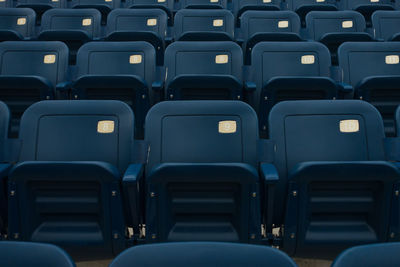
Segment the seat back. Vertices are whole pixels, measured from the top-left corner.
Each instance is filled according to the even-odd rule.
[[[378,108],[384,118],[385,124],[385,130],[387,134],[392,135],[394,131],[393,119],[395,110],[399,104],[400,91],[395,80],[391,81],[391,79],[398,79],[400,72],[400,66],[399,62],[400,52],[400,44],[396,42],[377,42],[353,43],[349,42],[342,45],[338,50],[339,60],[339,66],[342,70],[343,76],[343,82],[350,84],[355,88],[356,97],[368,101]]]
[[[344,0],[340,2],[341,4],[341,9],[344,10],[358,10],[364,6],[374,6],[378,7],[382,5],[392,5],[392,2],[389,0],[372,1],[370,0]]]
[[[364,17],[360,13],[351,11],[313,11],[308,13],[306,17],[306,25],[308,34],[311,39],[318,41],[327,33],[347,33],[362,32],[366,29],[366,25]]]
[[[160,0],[127,0],[126,2],[126,6],[132,8],[160,8],[166,11],[169,15],[169,17],[171,13],[174,9],[174,0],[158,1]],[[167,18],[170,19],[170,18],[171,17]]]
[[[265,246],[260,246],[241,244],[211,242],[186,242],[184,243],[152,244],[152,245],[137,246],[122,253],[111,263],[110,267],[128,267],[133,260],[138,267],[146,266],[149,262],[156,266],[167,265],[180,267],[189,265],[195,267],[208,266],[212,265],[219,266],[228,266],[237,267],[246,265],[255,266],[261,266],[268,262],[272,262],[277,266],[282,266],[293,267],[297,266],[293,260],[279,250]],[[151,257],[154,255],[158,255],[158,257]]]
[[[248,10],[264,10],[275,11],[280,10],[281,2],[283,1],[277,0],[266,1],[262,0],[250,0],[244,1],[238,0],[234,0],[232,1],[233,7],[233,11],[239,21],[241,17],[244,12]]]
[[[275,208],[274,220],[278,223],[283,223],[283,215],[284,205],[287,194],[289,173],[298,163],[313,161],[367,161],[386,160],[382,142],[385,137],[382,120],[376,109],[368,103],[355,100],[336,101],[328,100],[315,100],[313,101],[290,101],[278,103],[271,111],[269,118],[269,136],[276,144],[276,150],[274,164],[277,168],[280,177],[277,187],[275,203],[282,203]]]
[[[1,2],[0,3],[0,8],[12,8],[13,6],[13,0],[5,0]]]
[[[247,41],[252,37],[257,34],[266,33],[294,33],[299,34],[301,25],[300,20],[297,14],[293,12],[289,11],[273,11],[269,12],[257,11],[246,11],[241,18],[241,28],[244,40]]]
[[[110,10],[118,8],[122,7],[121,6],[121,0],[104,1],[102,0],[73,0],[73,3],[74,7],[79,7],[89,8],[87,7],[94,8],[98,8],[102,11],[106,8]]]
[[[358,265],[368,267],[379,266],[398,266],[400,263],[400,256],[398,252],[400,248],[400,243],[395,243],[377,244],[373,244],[354,247],[347,249],[336,258],[331,267],[339,267],[356,266]]]
[[[68,49],[65,44],[58,42],[4,42],[0,44],[0,54],[1,60],[0,71],[0,75],[25,76],[39,76],[45,78],[54,86],[57,84],[66,80],[68,65]]]
[[[236,163],[241,162],[256,166],[257,162],[256,147],[258,137],[257,126],[257,117],[251,107],[244,103],[233,101],[168,101],[157,104],[149,112],[146,119],[145,141],[150,145],[150,153],[148,159],[147,170],[151,170],[156,164],[165,163]]]
[[[172,82],[181,76],[187,76],[203,78],[208,76],[212,76],[218,78],[218,76],[229,76],[240,84],[242,83],[242,74],[243,60],[242,49],[235,42],[175,42],[166,48],[165,55],[166,81],[166,96],[170,99],[198,99],[232,99],[236,92],[232,94],[232,88],[224,83],[218,85],[207,83],[207,79],[203,79],[202,82],[207,84],[193,88],[192,85],[181,85],[180,98],[176,97],[176,94],[170,94],[169,91]],[[175,98],[170,98],[171,95]],[[214,86],[217,88],[212,88]]]
[[[27,38],[31,37],[35,34],[34,30],[36,18],[36,14],[32,9],[22,8],[18,9],[14,8],[2,8],[0,11],[0,36],[4,35],[3,31],[12,31],[17,33],[17,38],[13,37],[9,35],[5,35],[3,40],[18,40],[18,37]]]
[[[107,100],[89,101],[43,101],[35,104],[26,111],[21,119],[20,138],[23,143],[19,161],[98,161],[110,163],[115,166],[123,173],[131,161],[131,152],[134,135],[134,117],[130,108],[125,104],[118,101]]]
[[[329,50],[322,44],[315,42],[261,42],[256,45],[252,52],[252,57],[251,74],[256,85],[256,91],[254,92],[251,100],[254,107],[258,110],[261,101],[260,97],[264,86],[273,79],[289,77],[330,77],[330,72],[331,62]],[[321,98],[318,91],[312,92],[306,96],[304,90],[283,90],[278,95],[274,96],[275,103],[283,100],[298,99],[315,99]]]
[[[90,39],[99,37],[100,32],[101,18],[101,13],[94,9],[81,9],[77,10],[69,9],[54,9],[45,12],[42,17],[41,25],[42,25],[41,31],[82,31],[86,33]]]
[[[227,0],[218,0],[214,1],[206,0],[180,0],[180,6],[182,9],[185,8],[189,8],[208,9],[212,8],[215,9],[226,9],[227,7]]]
[[[165,12],[161,10],[157,9],[117,9],[110,12],[107,21],[107,35],[108,35],[114,32],[154,32],[164,40],[167,30],[167,16]]]
[[[45,10],[52,8],[62,8],[66,7],[66,0],[60,0],[56,1],[50,0],[17,0],[16,3],[16,7],[29,7],[33,8],[37,12],[41,13]]]
[[[196,41],[233,40],[234,34],[234,18],[231,12],[227,10],[206,10],[186,9],[182,9],[175,14],[174,31],[175,41],[183,38],[187,41]],[[196,36],[196,34],[203,33],[201,36]],[[216,37],[215,33],[221,33]]]
[[[6,139],[8,138],[10,119],[10,113],[9,109],[5,103],[0,101],[0,150],[0,159],[3,163],[5,160],[5,152],[6,154],[5,145]]]
[[[0,244],[0,256],[2,260],[2,264],[9,267],[28,266],[47,266],[70,267],[75,267],[74,263],[68,254],[63,250],[53,245],[40,243],[16,242],[2,241]]]
[[[400,11],[375,11],[371,17],[372,21],[372,25],[375,35],[375,39],[381,39],[386,41],[390,41],[400,33]],[[395,40],[398,41],[399,39]]]

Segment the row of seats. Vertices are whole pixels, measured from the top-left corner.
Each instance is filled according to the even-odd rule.
[[[135,111],[138,138],[142,138],[144,119],[150,106],[163,100],[246,100],[258,113],[262,138],[267,136],[268,115],[272,107],[277,103],[284,100],[319,99],[360,99],[370,102],[378,108],[385,120],[386,133],[392,137],[395,133],[393,118],[400,92],[397,85],[400,73],[400,42],[347,42],[339,47],[339,67],[332,67],[329,50],[318,42],[260,42],[252,50],[252,64],[248,67],[243,66],[242,49],[233,42],[175,42],[166,49],[164,67],[156,67],[155,50],[148,42],[90,42],[80,48],[77,55],[77,63],[75,67],[68,67],[68,49],[62,42],[1,42],[0,47],[0,97],[10,107],[13,116],[11,136],[17,136],[19,119],[26,108],[33,103],[40,100],[59,99],[114,99],[126,102]]]
[[[172,18],[172,14],[178,10],[186,8],[205,9],[230,9],[238,19],[244,11],[251,10],[291,10],[297,12],[303,19],[310,10],[332,11],[341,10],[355,10],[361,12],[368,18],[374,10],[393,10],[399,7],[398,1],[390,0],[342,0],[338,1],[334,0],[283,0],[246,0],[248,1],[236,0],[231,1],[225,0],[181,0],[177,1],[171,0],[128,0],[124,1],[118,0],[112,0],[108,1],[100,0],[13,0],[3,0],[0,7],[28,7],[34,9],[37,13],[42,13],[46,10],[54,8],[95,8],[102,12],[105,16],[112,10],[118,8],[157,8],[162,9],[167,12],[169,18]]]
[[[186,242],[184,243],[174,243],[138,246],[127,250],[120,254],[110,263],[109,267],[132,267],[167,266],[182,267],[186,266],[201,267],[207,266],[214,267],[222,266],[239,267],[251,266],[259,267],[272,265],[278,267],[297,267],[296,263],[285,254],[274,248],[253,245],[235,244],[212,242]],[[22,242],[0,242],[0,256],[3,264],[8,267],[32,266],[61,267],[75,267],[74,263],[66,252],[55,246],[47,244],[43,244]],[[388,267],[396,267],[400,265],[400,259],[399,254],[400,244],[396,243],[378,244],[359,246],[351,248],[343,252],[333,263],[331,267],[356,267],[360,266],[369,267],[383,266]]]
[[[49,101],[36,103],[26,110],[22,118],[19,139],[6,139],[9,115],[6,105],[0,104],[3,161],[17,164],[0,164],[1,187],[0,192],[7,192],[8,196],[0,194],[2,230],[10,240],[53,243],[67,250],[76,259],[108,258],[116,255],[127,247],[141,242],[216,241],[264,244],[279,246],[291,256],[311,258],[333,258],[344,249],[356,245],[400,240],[400,200],[399,196],[400,174],[398,167],[398,138],[385,138],[383,122],[379,112],[367,102],[356,100],[285,101],[276,105],[269,115],[268,140],[259,139],[257,115],[248,104],[238,101],[166,101],[153,106],[146,117],[144,141],[134,139],[134,115],[129,106],[119,101],[105,100]],[[127,231],[128,226],[133,228],[133,233]],[[400,120],[400,108],[396,117]]]
[[[365,19],[360,13],[353,11],[313,11],[308,14],[305,20],[306,28],[302,30],[299,16],[291,11],[246,11],[241,17],[241,27],[235,30],[234,18],[230,11],[224,10],[197,10],[189,9],[178,11],[175,16],[175,25],[172,29],[167,26],[167,15],[163,10],[155,9],[115,9],[108,15],[107,26],[101,27],[101,13],[94,9],[81,9],[77,10],[63,9],[55,9],[44,12],[42,19],[42,25],[35,28],[36,14],[32,9],[6,9],[0,9],[0,41],[28,40],[63,41],[69,46],[72,54],[71,60],[74,64],[74,57],[78,48],[84,43],[95,40],[114,41],[146,41],[152,43],[158,54],[158,63],[162,65],[164,48],[173,41],[237,41],[243,48],[246,54],[246,63],[250,62],[250,55],[252,48],[260,41],[295,41],[310,40],[323,42],[335,56],[339,44],[350,41],[398,41],[400,37],[400,11],[376,11],[372,17],[372,29],[367,30]]]

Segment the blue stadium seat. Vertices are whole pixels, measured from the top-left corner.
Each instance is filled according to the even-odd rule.
[[[179,0],[181,10],[182,9],[186,8],[205,9],[227,9],[227,4],[228,0]]]
[[[235,16],[237,19],[238,24],[240,24],[241,17],[244,12],[248,10],[256,10],[273,11],[277,11],[281,9],[281,0],[249,0],[245,1],[241,0],[234,0],[232,1],[233,7],[233,12]]]
[[[125,101],[134,111],[137,124],[137,134],[141,136],[143,132],[143,122],[151,101],[159,98],[158,94],[160,90],[155,83],[156,77],[156,67],[155,50],[149,43],[143,42],[92,42],[84,45],[78,52],[77,59],[78,73],[72,86],[72,90],[71,94],[73,99],[109,99]]]
[[[13,6],[13,0],[4,0],[0,2],[0,8],[12,8]]]
[[[345,249],[354,245],[400,240],[400,235],[391,235],[398,230],[399,203],[395,192],[399,189],[400,173],[396,165],[385,161],[385,154],[383,142],[385,136],[383,124],[380,114],[373,106],[366,102],[357,100],[320,100],[318,101],[288,101],[277,104],[271,111],[269,119],[269,136],[275,147],[275,151],[273,163],[276,167],[279,178],[275,185],[275,200],[273,204],[274,212],[269,211],[268,216],[273,218],[272,223],[279,225],[284,224],[283,249],[290,255],[299,257],[332,259]]]
[[[351,41],[358,42],[373,41],[373,37],[366,32],[366,25],[364,17],[360,13],[353,11],[311,11],[306,17],[306,25],[308,36],[311,40],[319,41],[327,46],[331,53],[333,62],[336,66],[337,62],[337,49],[342,43]]]
[[[126,0],[126,6],[130,8],[146,8],[144,9],[152,8],[156,8],[163,9],[167,14],[169,23],[172,27],[173,16],[172,13],[174,10],[174,0]]]
[[[220,241],[256,243],[260,241],[260,210],[259,185],[257,149],[258,136],[257,129],[257,116],[250,106],[240,101],[206,101],[164,101],[154,106],[149,112],[146,118],[145,142],[149,147],[145,181],[146,187],[146,238],[147,242],[184,241]]]
[[[265,246],[212,242],[186,242],[182,243],[155,244],[139,246],[129,249],[119,255],[110,265],[110,267],[130,267],[134,262],[136,267],[153,266],[171,266],[180,267],[189,266],[193,267],[216,266],[228,266],[232,267],[255,266],[266,266],[269,264],[276,266],[295,267],[297,266],[291,258],[277,249]]]
[[[11,267],[32,266],[43,266],[51,267],[49,266],[66,267],[74,267],[76,266],[68,254],[64,251],[58,247],[53,245],[40,243],[18,242],[2,241],[0,244],[0,255],[1,261],[3,266]]]
[[[9,107],[12,113],[13,119],[11,133],[14,138],[18,130],[18,125],[19,119],[26,108],[33,103],[40,100],[56,98],[56,87],[62,90],[66,80],[68,67],[68,49],[66,45],[60,42],[53,42],[9,41],[0,43],[0,58],[1,62],[0,69],[0,97]]]
[[[166,98],[172,100],[231,99],[242,99],[242,93],[243,81],[242,77],[243,57],[241,48],[235,42],[175,42],[167,47],[165,54],[166,82],[165,88]]]
[[[174,39],[177,41],[234,41],[234,29],[235,31],[234,17],[230,11],[226,10],[208,10],[186,9],[182,9],[176,13],[174,21]]]
[[[163,65],[164,52],[167,30],[168,20],[167,15],[162,9],[117,9],[110,12],[107,21],[106,40],[111,41],[145,41],[151,43],[157,51],[157,61],[159,65]]]
[[[56,1],[50,0],[15,0],[16,4],[15,3],[16,7],[21,8],[32,8],[37,14],[39,19],[44,12],[49,9],[56,8],[65,8],[67,5],[67,0],[60,0]]]
[[[399,137],[400,137],[400,108],[398,107],[396,111],[395,116],[396,132],[396,136]]]
[[[101,13],[95,9],[82,9],[78,10],[68,9],[53,9],[45,12],[42,17],[41,24],[41,30],[38,39],[45,41],[62,41],[68,45],[70,53],[70,62],[75,64],[75,61],[77,50],[85,43],[99,38],[100,34],[101,18]]]
[[[389,135],[394,135],[394,125],[393,120],[395,110],[400,103],[399,101],[400,91],[398,85],[400,81],[400,65],[399,61],[400,49],[400,43],[394,42],[377,42],[355,43],[348,42],[339,47],[338,56],[339,54],[339,67],[341,67],[343,74],[343,82],[349,84],[354,87],[355,97],[372,103],[380,111],[385,123],[385,132]]]
[[[372,14],[372,26],[375,33],[375,38],[379,40],[386,41],[400,41],[400,11],[377,11]]]
[[[331,267],[352,267],[356,266],[373,267],[377,266],[394,267],[400,266],[400,244],[393,242],[394,243],[378,244],[373,244],[354,247],[346,250],[337,257],[333,263]]]
[[[393,10],[394,6],[393,1],[389,0],[378,0],[380,1],[374,0],[342,0],[339,2],[339,6],[341,10],[354,10],[359,12],[364,15],[365,18],[367,22],[367,26],[371,26],[371,16],[375,11],[380,10]]]
[[[256,45],[252,51],[251,80],[246,83],[247,90],[251,93],[250,102],[258,113],[260,125],[260,130],[264,138],[267,128],[267,121],[269,112],[276,103],[286,100],[315,99],[334,99],[338,97],[338,87],[334,81],[330,78],[331,59],[329,51],[324,45],[316,42],[261,42]]]
[[[305,18],[308,12],[313,11],[335,11],[337,10],[336,1],[334,0],[289,0],[288,2],[287,0],[288,9],[296,12],[300,17],[303,24],[304,26],[305,24]]]
[[[7,215],[7,198],[6,194],[7,182],[6,176],[7,177],[11,164],[3,163],[9,160],[6,158],[9,147],[6,146],[7,139],[9,130],[10,118],[10,113],[7,105],[0,101],[0,161],[2,162],[0,165],[0,240],[5,233],[6,235]]]
[[[15,9],[17,8],[0,8],[0,41],[12,41],[27,40],[35,36],[35,28],[36,16],[35,12],[31,9],[25,8]]]
[[[297,14],[291,11],[271,11],[267,12],[261,11],[247,11],[243,13],[241,20],[241,29],[243,48],[245,52],[246,64],[250,63],[250,57],[251,51],[256,44],[263,41],[301,41],[300,32],[301,24],[300,19]]]
[[[89,9],[93,8],[97,9],[102,13],[103,17],[103,22],[105,25],[107,14],[109,13],[114,9],[122,7],[121,6],[121,0],[113,0],[109,1],[101,0],[72,0],[72,7],[75,8],[80,8]]]
[[[82,260],[108,258],[120,252],[125,246],[125,221],[123,210],[121,190],[121,177],[131,162],[134,132],[134,115],[127,105],[119,101],[79,101],[57,100],[39,102],[27,109],[22,118],[20,136],[22,146],[17,165],[13,168],[9,176],[9,235],[12,240],[19,240],[50,243],[58,245],[68,251],[75,260]]]

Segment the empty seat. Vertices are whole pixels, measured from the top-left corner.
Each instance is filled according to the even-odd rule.
[[[13,41],[29,39],[35,35],[35,28],[36,16],[35,12],[31,9],[27,8],[22,8],[18,9],[14,8],[0,8],[0,41]]]
[[[204,241],[259,242],[261,233],[260,228],[259,187],[257,149],[258,136],[257,127],[257,116],[250,106],[240,101],[206,101],[164,101],[152,107],[146,118],[145,142],[149,145],[145,179],[146,189],[146,238],[148,242],[183,241]]]
[[[147,8],[145,9],[152,8],[156,8],[163,9],[167,14],[170,25],[172,25],[173,16],[172,13],[174,10],[174,0],[126,0],[126,6],[130,8]]]
[[[269,135],[275,149],[273,163],[278,170],[279,178],[274,186],[275,199],[273,203],[274,213],[270,212],[268,216],[273,218],[272,222],[276,225],[284,224],[283,248],[290,255],[309,258],[324,258],[331,259],[337,256],[342,250],[355,245],[400,240],[397,233],[399,212],[396,190],[399,190],[400,172],[394,164],[385,161],[384,140],[385,136],[383,124],[380,114],[373,106],[366,102],[357,100],[318,100],[316,101],[288,101],[279,103],[272,109],[269,119]]]
[[[366,26],[364,17],[360,13],[353,11],[311,11],[306,17],[306,25],[309,38],[313,40],[318,41],[326,45],[329,49],[333,57],[335,65],[337,62],[337,56],[336,58],[337,49],[342,43],[350,41],[358,42],[363,41],[373,41],[372,37],[369,34],[365,32]]]
[[[20,242],[16,242],[2,241],[0,244],[0,257],[3,265],[9,267],[32,266],[44,266],[71,267],[75,267],[74,263],[68,254],[63,250],[53,245],[47,244],[38,243]]]
[[[34,9],[38,16],[39,19],[43,13],[47,10],[53,8],[65,8],[67,0],[56,0],[58,1],[50,0],[16,0],[16,7],[21,8],[30,8]]]
[[[276,11],[281,9],[281,1],[279,0],[249,0],[245,1],[239,0],[233,0],[232,5],[233,3],[233,10],[234,14],[237,19],[238,23],[240,22],[242,14],[246,11],[249,10],[257,10],[272,11]]]
[[[167,47],[165,54],[166,82],[165,88],[166,98],[172,100],[228,99],[242,99],[242,77],[243,57],[241,48],[235,42],[175,42]]]
[[[295,267],[297,266],[292,259],[277,249],[265,246],[259,246],[242,244],[199,242],[186,242],[184,243],[177,243],[157,244],[138,246],[127,250],[119,255],[110,265],[110,267],[127,267],[132,266],[133,261],[137,267],[142,267],[151,265],[158,266],[174,266],[178,267],[189,266],[195,267],[214,266],[229,266],[233,267],[254,266],[262,266],[266,265],[270,262],[277,266]]]
[[[99,37],[100,33],[101,17],[100,12],[94,9],[83,9],[79,10],[67,9],[54,9],[47,11],[43,14],[41,24],[41,30],[39,36],[38,35],[39,40],[52,41],[62,41],[68,45],[71,54],[70,59],[71,63],[75,64],[75,59],[77,51],[83,44]]]
[[[144,118],[149,106],[149,102],[156,98],[160,89],[155,87],[156,67],[155,50],[149,43],[143,42],[92,42],[86,44],[78,51],[77,60],[78,73],[72,86],[72,90],[71,94],[73,99],[111,99],[124,101],[133,109],[136,117],[137,127],[137,134],[142,135]]]
[[[0,71],[0,99],[8,105],[12,114],[11,134],[14,138],[18,130],[19,119],[26,108],[35,102],[46,99],[54,99],[56,96],[56,87],[62,89],[66,80],[68,67],[68,49],[66,45],[60,42],[29,42],[19,41],[15,42],[12,41],[0,43],[0,56],[1,60]]]
[[[20,136],[22,146],[17,165],[13,169],[9,176],[9,235],[12,240],[19,240],[50,243],[56,244],[68,251],[74,259],[79,260],[109,258],[123,250],[125,246],[125,221],[128,217],[124,217],[121,190],[122,174],[127,170],[131,160],[134,132],[134,116],[129,106],[119,101],[80,101],[58,100],[38,102],[27,109],[22,118]]]
[[[3,163],[9,160],[6,157],[9,152],[9,147],[5,145],[7,140],[9,129],[10,117],[10,113],[8,107],[2,102],[0,102],[0,159],[2,163],[0,165],[0,238],[6,234],[7,216],[7,194],[6,196],[7,181],[6,177],[7,177],[9,169],[11,168],[11,164]]]
[[[308,12],[313,11],[335,11],[337,10],[336,1],[332,0],[290,0],[287,2],[288,8],[288,9],[296,12],[300,17],[303,24],[303,26],[305,22],[305,18]]]
[[[157,51],[157,61],[159,65],[163,64],[164,51],[167,32],[167,25],[168,21],[167,14],[162,9],[117,9],[110,12],[107,21],[106,40],[113,41],[145,41],[151,43]]]
[[[269,112],[274,105],[279,102],[284,100],[317,99],[335,99],[338,95],[338,88],[336,84],[330,77],[331,57],[328,49],[322,44],[315,42],[261,42],[256,45],[252,52],[251,81],[248,81],[246,86],[251,93],[250,102],[258,113],[260,125],[260,131],[264,137],[267,129],[267,121]]]
[[[109,1],[99,0],[72,0],[72,7],[75,8],[83,8],[85,9],[90,8],[94,8],[99,10],[103,15],[103,20],[105,23],[107,14],[113,10],[113,9],[120,8],[121,6],[121,0],[113,0]]]
[[[343,82],[349,84],[354,87],[355,97],[372,103],[380,112],[383,117],[385,124],[385,132],[391,136],[394,134],[394,123],[393,121],[395,110],[399,104],[400,91],[398,85],[400,81],[400,65],[399,61],[400,53],[400,43],[392,42],[385,43],[381,42],[352,43],[348,42],[339,47],[338,56],[339,54],[339,66],[341,67],[343,75]]]
[[[300,20],[297,14],[291,11],[272,11],[268,12],[260,11],[247,11],[243,13],[241,20],[241,31],[243,44],[243,48],[246,54],[246,63],[250,63],[250,54],[252,49],[258,42],[265,41],[301,41],[300,32],[301,25]]]
[[[182,9],[185,8],[207,9],[226,9],[228,0],[179,0],[180,6]]]
[[[364,15],[367,22],[367,26],[370,26],[370,21],[372,13],[378,10],[393,10],[394,6],[393,1],[389,0],[378,0],[380,1],[374,0],[343,0],[338,3],[340,4],[339,5],[341,10],[354,10],[359,12],[363,14]]]
[[[377,11],[372,14],[372,26],[375,34],[375,38],[379,40],[388,41],[400,41],[400,11]]]
[[[234,35],[234,18],[231,12],[227,10],[206,10],[184,9],[176,13],[174,21],[174,36],[175,40],[184,41],[233,41]]]
[[[360,266],[371,267],[380,266],[391,267],[395,267],[400,265],[400,254],[398,253],[400,248],[400,244],[393,242],[394,243],[378,244],[373,244],[354,247],[346,250],[337,257],[333,263],[331,267],[351,267]]]

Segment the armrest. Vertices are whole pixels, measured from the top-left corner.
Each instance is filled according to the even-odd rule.
[[[72,82],[68,81],[64,82],[62,82],[57,84],[56,86],[56,90],[62,92],[64,92],[70,90],[72,87]]]
[[[256,84],[255,83],[250,81],[246,81],[244,85],[245,90],[249,92],[255,92],[257,88]]]
[[[275,166],[269,163],[261,163],[260,168],[261,178],[263,179],[264,193],[265,194],[263,220],[265,224],[267,234],[272,233],[272,222],[274,211],[275,188],[279,180],[279,175],[277,170]]]
[[[152,84],[152,89],[158,92],[160,92],[163,88],[164,86],[164,82],[162,81],[154,81]]]
[[[0,89],[34,89],[39,90],[42,99],[50,99],[54,98],[54,88],[52,84],[49,80],[45,78],[40,76],[18,75],[2,75],[0,78]]]
[[[50,41],[54,40],[55,41],[59,40],[70,41],[79,41],[83,43],[88,42],[92,40],[92,38],[86,31],[82,30],[46,30],[39,33],[38,40],[45,40]]]
[[[184,32],[181,36],[177,37],[178,41],[233,41],[233,37],[227,33],[225,32],[206,32],[194,31]]]
[[[172,79],[169,83],[167,89],[167,95],[172,99],[179,99],[181,91],[188,88],[203,89],[209,89],[207,88],[216,89],[218,88],[223,89],[229,89],[232,93],[231,92],[232,99],[236,99],[241,98],[243,86],[242,82],[238,80],[235,76],[229,75],[179,75]]]
[[[133,164],[129,165],[123,177],[122,182],[125,201],[128,207],[128,214],[130,215],[128,219],[130,225],[132,225],[136,234],[138,234],[141,215],[142,215],[141,206],[141,202],[140,191],[139,189],[143,183],[144,164],[139,163],[137,164]]]
[[[354,89],[352,85],[345,83],[337,83],[338,88],[340,92],[339,93],[340,97],[344,99],[352,99],[354,95]]]
[[[261,163],[260,166],[260,171],[262,175],[263,180],[266,184],[271,185],[276,185],[279,180],[279,175],[277,170],[275,166],[269,163]]]

